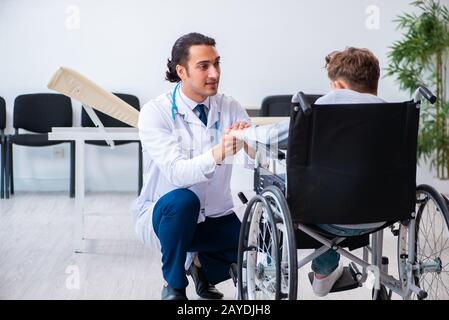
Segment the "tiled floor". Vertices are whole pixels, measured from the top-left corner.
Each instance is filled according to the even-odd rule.
[[[79,254],[73,253],[73,246],[76,235],[73,226],[75,217],[74,200],[69,198],[66,193],[30,193],[18,192],[9,200],[0,202],[0,299],[159,299],[162,285],[160,254],[144,247],[135,236],[128,208],[135,195],[134,193],[93,193],[87,195],[86,202],[89,210],[102,213],[86,218],[86,253]],[[307,278],[311,266],[307,265],[299,271],[298,299],[319,299],[314,296]],[[370,299],[371,291],[367,286],[337,294],[331,294],[321,299]],[[396,257],[396,240],[387,230],[384,246],[386,254]],[[231,280],[218,285],[219,289],[225,293],[225,299],[234,299],[236,291]],[[196,299],[192,283],[187,289],[188,297]],[[396,271],[395,260],[391,258],[391,270]],[[299,256],[306,255],[306,251],[299,251]],[[243,207],[239,208],[240,215]]]

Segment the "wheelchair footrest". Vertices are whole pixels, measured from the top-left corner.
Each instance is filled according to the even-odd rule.
[[[359,282],[354,277],[349,267],[344,267],[344,269],[342,275],[336,282],[330,291],[331,292],[336,292],[349,290],[354,289],[359,287]],[[308,275],[311,284],[313,284],[314,273],[310,272]]]

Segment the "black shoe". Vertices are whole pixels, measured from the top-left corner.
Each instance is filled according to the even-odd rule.
[[[186,272],[187,274],[192,276],[195,286],[196,292],[201,298],[208,299],[222,299],[224,295],[219,291],[218,291],[214,285],[209,284],[206,278],[201,269],[192,263],[190,267]]]
[[[188,300],[188,299],[185,292],[185,288],[183,289],[179,289],[171,288],[171,287],[167,285],[168,286],[163,286],[163,288],[161,294],[161,299],[164,300]]]

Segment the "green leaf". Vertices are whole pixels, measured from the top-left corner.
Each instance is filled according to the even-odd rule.
[[[403,13],[393,20],[397,25],[397,29],[402,31],[402,38],[391,45],[387,54],[388,64],[386,70],[386,76],[393,77],[397,82],[401,90],[408,91],[411,95],[418,86],[425,86],[435,91],[438,103],[434,106],[424,102],[421,107],[421,115],[418,142],[418,156],[429,161],[430,165],[436,168],[438,172],[449,172],[449,102],[441,100],[448,97],[446,91],[448,87],[447,78],[439,75],[447,74],[446,66],[448,65],[449,49],[449,10],[438,1],[432,0],[414,0],[410,5],[415,8],[412,13]]]

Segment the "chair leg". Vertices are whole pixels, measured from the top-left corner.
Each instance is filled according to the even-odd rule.
[[[8,199],[9,199],[9,194],[10,180],[9,175],[10,177],[10,158],[9,154],[10,146],[9,140],[10,139],[6,138],[5,145],[6,148],[5,153],[6,153],[5,160],[5,175],[4,179],[5,191],[5,198]]]
[[[5,142],[2,136],[1,151],[1,176],[0,185],[1,183],[0,190],[0,198],[3,199],[4,197],[5,189],[4,191],[5,185],[5,157],[6,159],[5,152]]]
[[[143,184],[143,160],[142,147],[140,142],[138,142],[138,151],[139,155],[138,172],[138,190],[137,194],[139,195],[141,191]]]
[[[70,196],[71,198],[75,197],[75,152],[75,142],[70,142]]]
[[[10,168],[9,176],[10,178],[10,194],[13,195],[14,193],[14,186],[13,161],[13,143],[10,143],[9,146]]]

